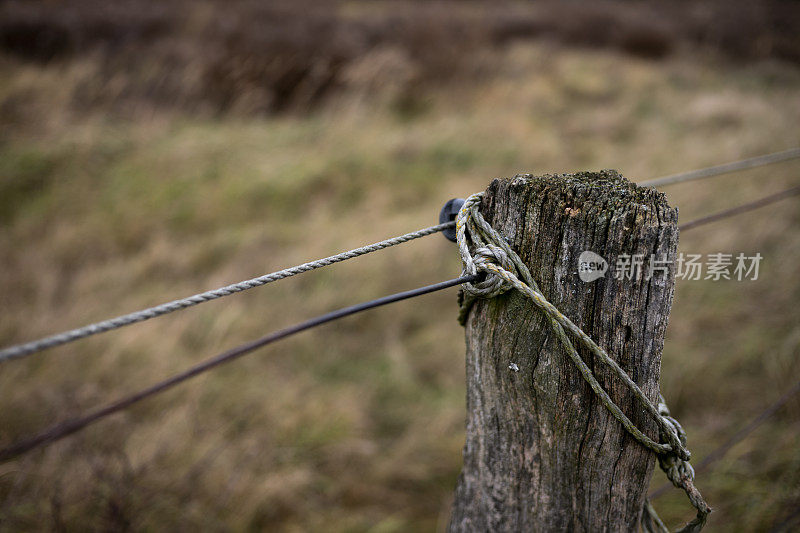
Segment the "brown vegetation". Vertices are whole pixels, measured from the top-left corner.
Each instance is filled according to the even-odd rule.
[[[796,58],[796,2],[757,2],[730,8],[731,2],[626,3],[559,3],[405,2],[289,3],[199,0],[166,2],[6,0],[0,6],[0,345],[5,346],[275,270],[428,225],[446,199],[484,189],[493,177],[610,168],[638,180],[800,145],[800,73]],[[456,293],[445,291],[333,323],[260,351],[20,460],[0,465],[0,531],[238,530],[364,532],[436,531],[446,522],[464,445],[464,330],[456,323]],[[170,375],[227,348],[323,312],[393,292],[450,278],[461,270],[451,242],[435,236],[0,366],[0,447]],[[679,281],[662,359],[662,391],[689,434],[689,447],[699,460],[799,379],[800,212],[791,200],[680,236],[679,252],[763,254],[759,281]],[[798,527],[800,399],[795,398],[697,481],[714,510],[708,531],[754,531]],[[683,221],[797,184],[796,161],[666,189]],[[685,495],[674,490],[656,502],[662,517],[672,526],[688,519]]]
[[[40,63],[70,63],[93,57],[93,64],[80,75],[71,92],[71,105],[78,108],[95,107],[137,110],[143,105],[209,112],[236,111],[246,114],[305,109],[344,89],[374,90],[376,84],[392,86],[400,99],[412,97],[431,84],[473,78],[492,69],[484,54],[520,41],[538,40],[596,48],[613,48],[641,57],[661,58],[677,50],[689,48],[714,51],[738,61],[771,58],[800,63],[800,4],[782,0],[759,2],[711,0],[700,2],[637,2],[606,0],[589,4],[548,0],[541,2],[348,2],[221,0],[185,1],[120,0],[113,2],[98,0],[47,1],[9,0],[0,5],[0,50],[18,61]],[[8,105],[20,106],[22,96]]]

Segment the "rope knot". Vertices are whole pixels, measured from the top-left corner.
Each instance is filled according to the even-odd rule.
[[[511,283],[497,274],[497,268],[514,273],[516,269],[507,253],[499,247],[493,244],[487,244],[477,249],[472,257],[472,262],[467,266],[475,272],[467,272],[473,274],[483,272],[487,274],[483,280],[477,282],[464,284],[464,290],[472,295],[485,298],[493,298],[513,288]]]
[[[658,406],[657,404],[658,413],[663,421],[667,434],[662,430],[662,439],[671,443],[672,450],[663,454],[658,454],[659,465],[673,484],[677,484],[679,479],[684,478],[694,479],[694,470],[689,462],[690,454],[686,447],[687,440],[685,431],[680,424],[671,414],[662,395],[660,396]],[[678,442],[679,446],[674,445]]]

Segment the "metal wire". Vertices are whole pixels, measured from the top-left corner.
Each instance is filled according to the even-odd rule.
[[[102,419],[218,366],[227,363],[270,343],[325,323],[369,309],[465,283],[470,283],[481,279],[482,275],[467,275],[429,286],[388,296],[328,313],[271,334],[218,355],[183,372],[83,416],[54,425],[37,435],[0,451],[0,462],[5,462],[36,448],[64,438]],[[359,256],[452,228],[456,222],[448,222],[382,241],[366,246],[262,276],[153,307],[27,343],[0,350],[0,363],[106,331],[166,314],[195,305]],[[692,180],[778,162],[800,157],[800,148],[643,182],[639,185],[658,186]],[[799,194],[800,185],[787,190],[694,220],[679,226],[681,231],[687,231],[703,225],[762,207]],[[698,465],[697,470],[702,469],[720,458],[739,440],[748,434],[800,390],[800,382],[790,392]],[[651,498],[660,496],[667,485],[652,493]]]
[[[800,392],[800,380],[777,400],[766,408],[750,422],[730,437],[721,445],[716,448],[694,467],[695,472],[701,472],[707,470],[711,465],[724,457],[730,449],[741,441],[761,425],[774,414],[794,396]],[[648,497],[653,500],[663,495],[672,485],[667,482],[651,493]]]
[[[679,231],[686,231],[723,219],[760,208],[791,197],[800,194],[800,185],[744,204],[743,204],[714,213],[710,215],[693,220],[679,226]]]
[[[160,316],[282,279],[393,246],[452,228],[455,222],[448,222],[375,243],[321,259],[201,293],[116,317],[0,350],[0,363],[101,333]],[[643,182],[639,185],[657,186],[700,178],[800,157],[800,148],[763,156]],[[683,231],[743,212],[761,207],[800,193],[800,186],[728,210],[686,223],[679,228]]]
[[[0,463],[8,461],[37,448],[62,439],[98,421],[214,368],[237,359],[259,348],[290,336],[326,323],[370,309],[445,289],[451,287],[480,279],[481,275],[468,275],[435,284],[387,296],[330,312],[270,334],[222,353],[169,378],[97,409],[83,416],[56,424],[46,429],[37,435],[14,444],[0,451]]]
[[[741,170],[772,164],[798,158],[800,158],[800,148],[794,148],[784,151],[755,157],[711,167],[670,175],[641,182],[637,185],[644,186],[657,187],[716,176]]]
[[[13,346],[0,350],[0,363],[12,359],[20,358],[43,350],[78,340],[87,337],[160,316],[279,280],[367,254],[452,228],[455,222],[448,222],[409,233],[314,261],[306,263],[262,276],[166,303],[156,306],[53,335],[26,343]]]

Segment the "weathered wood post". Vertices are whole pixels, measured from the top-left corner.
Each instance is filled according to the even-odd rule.
[[[632,438],[599,401],[559,343],[543,314],[519,292],[511,291],[490,300],[477,300],[466,323],[467,429],[463,470],[457,484],[449,531],[631,531],[637,529],[656,456]],[[537,177],[527,175],[491,182],[480,209],[487,221],[505,237],[531,271],[546,298],[608,352],[654,403],[658,399],[661,351],[674,289],[673,265],[677,246],[677,211],[668,206],[664,195],[648,188],[638,188],[613,171]],[[645,433],[658,440],[657,427],[623,385],[580,344],[574,345],[618,407]],[[583,251],[593,251],[609,263],[609,271],[596,281],[584,282],[579,276],[579,257]],[[651,255],[668,266],[648,276]],[[619,259],[631,268],[615,268]]]

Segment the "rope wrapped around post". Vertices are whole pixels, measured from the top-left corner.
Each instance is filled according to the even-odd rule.
[[[617,363],[584,332],[545,298],[526,265],[500,234],[484,219],[479,209],[484,193],[476,193],[467,198],[456,218],[456,236],[465,275],[485,274],[485,278],[477,282],[463,284],[460,299],[459,322],[465,325],[471,307],[477,298],[492,298],[513,289],[518,290],[529,298],[545,315],[561,344],[586,381],[603,404],[637,441],[657,454],[660,466],[674,485],[684,490],[697,511],[697,516],[679,531],[687,533],[696,532],[702,529],[711,510],[693,484],[694,472],[689,462],[690,454],[686,446],[686,435],[679,423],[672,417],[662,399],[657,407],[646,397],[639,387]],[[583,360],[567,335],[568,331],[610,368],[616,377],[624,382],[635,398],[656,423],[659,429],[659,442],[645,435],[621,410],[602,387],[587,364]],[[641,523],[643,531],[660,533],[667,530],[647,500],[644,506]]]

